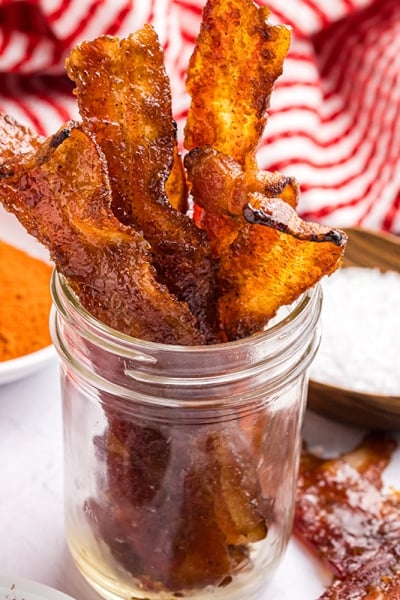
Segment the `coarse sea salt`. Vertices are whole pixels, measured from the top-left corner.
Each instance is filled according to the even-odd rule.
[[[355,267],[349,267],[341,269],[321,282],[324,295],[322,313],[322,337],[320,347],[310,369],[310,376],[314,381],[334,385],[361,392],[400,396],[400,273],[392,271],[382,272],[378,269]]]

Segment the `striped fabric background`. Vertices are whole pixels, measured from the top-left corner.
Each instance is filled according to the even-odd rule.
[[[395,0],[269,0],[272,21],[290,24],[293,29],[293,41],[283,76],[279,79],[272,98],[267,127],[259,153],[259,166],[296,176],[301,185],[302,194],[299,211],[304,218],[338,226],[357,225],[400,233],[400,1]],[[64,77],[64,59],[70,48],[78,42],[104,33],[123,36],[149,22],[153,23],[166,50],[167,67],[172,83],[175,114],[181,131],[188,104],[184,88],[185,69],[198,30],[204,0],[0,0],[0,109],[43,134],[50,134],[66,120],[77,115],[70,82]]]

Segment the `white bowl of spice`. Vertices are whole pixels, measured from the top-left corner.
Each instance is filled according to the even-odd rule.
[[[51,304],[50,283],[52,268],[44,253],[35,240],[24,232],[14,218],[1,209],[0,214],[0,385],[29,375],[44,366],[54,354],[51,342],[48,323]]]
[[[320,348],[311,367],[308,403],[309,408],[331,418],[369,428],[390,430],[400,429],[400,239],[392,235],[350,227],[347,231],[349,237],[344,266],[331,277],[323,281],[324,299],[322,314],[322,339]]]

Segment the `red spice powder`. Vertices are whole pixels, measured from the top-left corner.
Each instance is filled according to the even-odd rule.
[[[51,303],[50,286],[50,281],[52,270],[51,266],[0,240],[0,362],[25,355],[51,344],[48,322]]]

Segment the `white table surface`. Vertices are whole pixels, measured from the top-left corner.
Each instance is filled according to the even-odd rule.
[[[73,565],[64,541],[63,524],[61,405],[58,376],[58,360],[56,356],[40,372],[23,380],[0,387],[0,574],[32,579],[63,591],[78,600],[98,600],[98,595],[91,591]],[[282,563],[270,585],[260,600],[316,600],[324,588],[324,583],[329,583],[329,574],[293,539]],[[349,448],[359,439],[361,431],[336,424],[310,413],[305,416],[304,435],[312,444],[331,450]],[[385,474],[386,483],[399,486],[400,456],[398,451]]]

